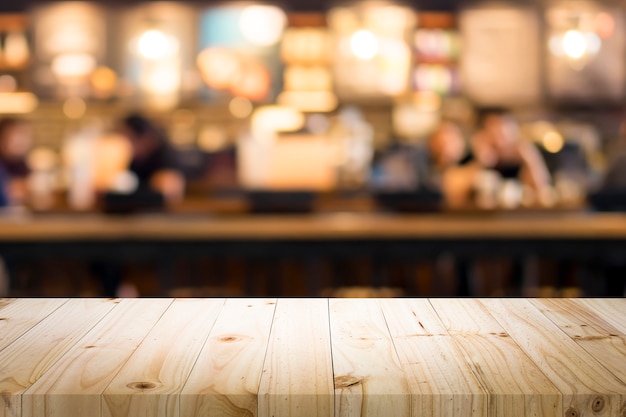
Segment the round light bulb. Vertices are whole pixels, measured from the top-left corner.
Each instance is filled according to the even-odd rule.
[[[563,40],[563,49],[565,53],[569,58],[576,59],[580,59],[587,53],[588,49],[587,40],[583,34],[579,31],[575,30],[570,30],[565,33]]]
[[[361,59],[366,60],[371,59],[377,55],[379,48],[379,43],[377,38],[372,32],[365,30],[358,30],[351,38],[350,45],[351,49],[355,56]]]
[[[142,34],[138,41],[137,45],[139,54],[143,57],[150,60],[158,60],[176,55],[179,49],[179,44],[177,39],[158,30],[148,30]]]

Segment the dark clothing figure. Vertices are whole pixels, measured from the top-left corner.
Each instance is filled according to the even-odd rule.
[[[174,150],[169,147],[166,143],[162,143],[150,154],[140,159],[135,157],[131,162],[129,170],[136,175],[141,188],[148,186],[152,177],[160,171],[167,170],[172,170],[176,171],[179,169]]]

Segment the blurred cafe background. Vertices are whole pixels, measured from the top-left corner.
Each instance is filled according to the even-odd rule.
[[[620,0],[540,0],[282,1],[24,1],[0,2],[0,258],[0,296],[624,296],[626,269],[626,223],[619,212],[626,208],[626,4]]]

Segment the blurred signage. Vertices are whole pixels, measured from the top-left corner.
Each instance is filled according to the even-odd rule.
[[[487,4],[479,7],[462,10],[460,16],[460,28],[463,45],[461,56],[461,80],[465,94],[479,105],[494,106],[512,106],[533,103],[541,98],[540,61],[540,27],[538,15],[531,9],[498,3],[493,5]]]

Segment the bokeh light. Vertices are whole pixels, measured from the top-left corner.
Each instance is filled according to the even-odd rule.
[[[253,106],[250,100],[246,98],[242,97],[234,97],[229,104],[229,110],[232,116],[240,119],[244,119],[250,116],[253,110]]]
[[[179,50],[179,43],[177,39],[170,35],[166,34],[158,30],[152,29],[143,33],[140,37],[137,43],[138,52],[143,57],[150,60],[157,60],[175,56]]]
[[[350,41],[351,52],[360,59],[367,60],[374,58],[377,54],[379,49],[379,43],[377,37],[371,32],[367,30],[359,30],[353,34]]]
[[[54,74],[58,77],[63,79],[74,78],[80,78],[88,76],[96,68],[97,64],[95,57],[87,53],[67,53],[59,55],[52,61],[51,68]]]
[[[246,40],[254,45],[265,47],[271,46],[277,44],[281,37],[286,25],[287,19],[285,13],[278,7],[266,5],[256,5],[246,7],[242,12],[239,21],[239,28],[243,36]]]
[[[85,101],[81,98],[77,97],[67,98],[63,104],[63,112],[66,117],[70,119],[80,119],[85,115],[87,107]]]

